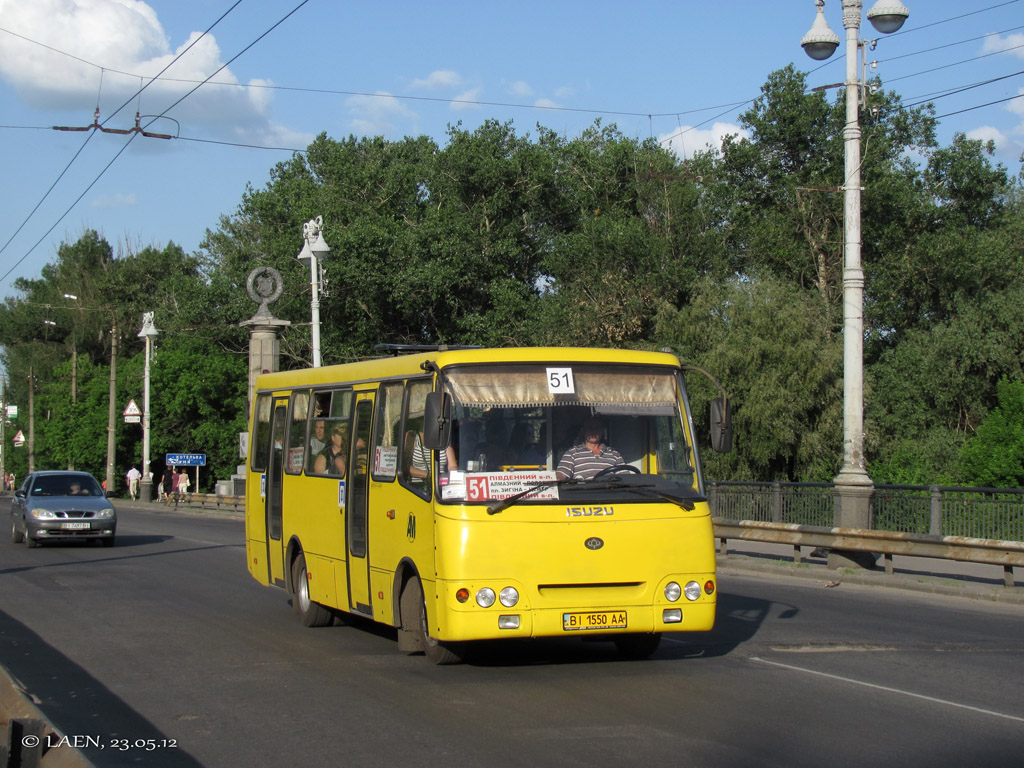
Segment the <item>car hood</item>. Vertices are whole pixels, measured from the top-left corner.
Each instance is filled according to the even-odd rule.
[[[66,511],[97,511],[114,507],[107,498],[96,496],[66,497],[43,497],[30,498],[26,505],[27,509],[44,509],[55,512]]]

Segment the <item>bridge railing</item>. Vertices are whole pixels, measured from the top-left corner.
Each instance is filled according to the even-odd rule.
[[[834,527],[834,485],[826,483],[768,483],[708,482],[708,495],[717,534],[724,554],[729,537],[794,545],[794,560],[800,561],[802,546],[875,552],[884,555],[886,571],[893,572],[892,557],[896,554],[985,563],[1002,566],[1006,586],[1014,585],[1013,567],[1024,566],[1024,489],[876,485],[871,501],[871,529],[843,529]]]

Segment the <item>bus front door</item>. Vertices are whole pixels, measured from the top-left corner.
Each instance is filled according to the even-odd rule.
[[[275,400],[271,430],[271,440],[266,479],[266,520],[269,573],[271,583],[281,586],[285,585],[284,564],[284,553],[282,537],[283,519],[283,496],[282,487],[284,468],[284,446],[287,412],[287,399]]]
[[[371,427],[374,400],[372,393],[358,393],[356,402],[348,477],[347,520],[349,602],[352,612],[368,616],[373,616],[369,577],[368,538],[368,495],[370,474],[368,463],[368,450],[371,443]]]

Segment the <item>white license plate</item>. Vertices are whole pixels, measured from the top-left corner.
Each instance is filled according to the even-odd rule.
[[[61,526],[62,529],[73,530],[86,530],[90,528],[90,522],[64,522]]]

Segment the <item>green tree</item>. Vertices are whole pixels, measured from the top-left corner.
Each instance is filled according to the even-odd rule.
[[[1019,487],[1024,485],[1024,381],[1019,379],[1013,380],[1003,377],[997,385],[998,403],[979,426],[975,435],[971,437],[963,447],[963,466],[965,482],[982,487]]]

